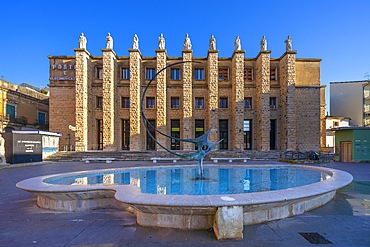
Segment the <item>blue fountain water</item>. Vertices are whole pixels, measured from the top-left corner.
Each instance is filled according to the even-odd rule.
[[[195,179],[199,169],[192,167],[173,167],[165,168],[161,168],[135,169],[128,169],[110,170],[105,172],[80,174],[75,176],[51,178],[43,181],[50,184],[79,185],[111,185],[115,184],[126,185],[130,184],[139,187],[142,193],[153,194],[178,195],[205,195],[228,194],[235,194],[279,190],[315,183],[327,179],[330,175],[321,171],[316,170],[288,167],[256,167],[252,168],[238,167],[229,168],[225,167],[204,167],[204,173],[205,179]]]

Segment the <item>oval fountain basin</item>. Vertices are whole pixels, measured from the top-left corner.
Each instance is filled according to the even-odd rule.
[[[179,166],[144,167],[98,170],[51,175],[27,179],[18,183],[17,187],[37,195],[37,205],[42,208],[63,211],[77,211],[101,208],[120,208],[129,210],[136,214],[138,224],[145,226],[167,227],[185,229],[208,229],[220,225],[220,215],[235,215],[226,223],[229,224],[241,220],[244,225],[254,224],[288,217],[303,213],[323,205],[332,199],[338,189],[347,185],[352,181],[352,177],[349,173],[333,169],[309,166],[285,165],[264,165],[260,166],[240,165],[204,165],[206,179],[197,181],[197,166]],[[227,210],[233,210],[232,214]]]

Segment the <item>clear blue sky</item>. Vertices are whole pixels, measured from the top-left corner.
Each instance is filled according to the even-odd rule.
[[[135,1],[113,0],[109,1],[87,0],[0,0],[0,75],[6,80],[16,84],[24,82],[43,87],[48,84],[49,70],[48,55],[74,55],[73,48],[77,47],[79,34],[83,31],[88,40],[87,49],[93,55],[102,55],[101,50],[105,45],[105,37],[109,31],[114,39],[114,49],[118,56],[126,56],[131,45],[132,36],[136,33],[139,38],[139,47],[143,56],[154,56],[158,43],[158,34],[163,33],[166,40],[166,48],[169,56],[181,56],[182,46],[185,34],[189,33],[193,47],[193,55],[197,57],[206,57],[208,48],[208,43],[211,33],[215,35],[220,57],[231,57],[236,34],[240,36],[243,50],[246,50],[246,57],[257,57],[260,39],[264,34],[267,38],[268,49],[272,51],[271,57],[279,57],[284,53],[285,47],[284,41],[289,34],[293,41],[293,49],[298,51],[297,57],[306,58],[322,58],[321,69],[321,84],[328,85],[330,81],[365,80],[365,73],[370,72],[370,0],[278,0],[240,0],[216,1],[186,0],[161,0]]]

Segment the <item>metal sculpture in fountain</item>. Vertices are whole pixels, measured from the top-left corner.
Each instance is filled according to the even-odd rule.
[[[168,152],[179,157],[190,159],[198,161],[198,179],[204,179],[203,164],[204,157],[212,150],[215,149],[218,144],[223,141],[223,139],[217,142],[212,142],[208,139],[212,126],[210,128],[207,132],[200,136],[196,138],[190,139],[185,139],[173,137],[162,132],[157,129],[149,122],[144,113],[144,103],[146,92],[152,82],[157,76],[159,74],[163,71],[172,66],[189,62],[196,63],[195,61],[180,61],[182,62],[177,62],[167,66],[162,69],[155,74],[148,83],[144,89],[141,101],[141,113],[143,120],[144,125],[149,135],[153,140],[157,144]],[[188,155],[179,154],[167,148],[156,140],[155,138],[149,130],[149,127],[155,130],[155,132],[170,139],[179,141],[184,142],[193,143],[197,146],[197,150],[193,153]]]

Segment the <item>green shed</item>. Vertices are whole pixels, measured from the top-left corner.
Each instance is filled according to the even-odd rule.
[[[370,127],[341,127],[335,129],[335,156],[337,161],[346,162],[351,162],[370,161]]]

